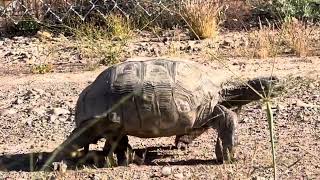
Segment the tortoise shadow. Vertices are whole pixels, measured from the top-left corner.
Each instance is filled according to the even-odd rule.
[[[23,172],[39,171],[44,166],[46,162],[53,154],[49,152],[39,152],[35,153],[28,153],[5,155],[0,155],[0,171],[25,171]],[[157,159],[161,159],[174,156],[172,154],[168,154],[164,153],[160,155],[155,151],[160,150],[173,150],[172,146],[167,146],[163,147],[148,147],[147,150],[148,150],[145,156],[144,165],[200,165],[198,164],[207,165],[214,165],[218,164],[215,159],[209,160],[193,159],[177,161],[171,160],[169,159],[168,161],[162,160],[159,162],[153,162]],[[89,153],[90,155],[84,159],[75,158],[63,159],[63,163],[67,164],[68,169],[74,170],[85,166],[88,167],[100,167],[96,165],[97,161],[104,160],[105,157],[102,151],[90,151]],[[133,149],[138,154],[144,153],[145,149]],[[45,169],[49,171],[54,169],[52,164],[51,166]]]

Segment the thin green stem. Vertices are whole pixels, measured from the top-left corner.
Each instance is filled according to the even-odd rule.
[[[269,101],[266,101],[267,110],[267,114],[269,127],[271,143],[272,150],[272,154],[273,170],[273,176],[275,180],[276,178],[276,157],[275,152],[276,154],[275,150],[274,137],[274,127],[273,114],[271,109],[271,105]]]

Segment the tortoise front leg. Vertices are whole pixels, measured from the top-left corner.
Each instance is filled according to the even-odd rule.
[[[96,127],[94,126],[89,127],[84,124],[81,125],[81,126],[73,130],[66,140],[53,151],[53,155],[55,156],[52,160],[52,161],[73,157],[79,157],[85,155],[89,150],[89,144],[90,144],[96,141],[100,137],[99,133],[94,133],[92,132],[96,132]],[[82,153],[77,152],[80,148],[84,148],[84,154]]]
[[[184,135],[176,136],[175,141],[175,145],[177,149],[183,150],[187,149],[188,145],[192,143],[192,141],[198,137],[208,129],[209,128],[199,128],[201,129],[197,129],[189,133]],[[241,105],[234,109],[234,112],[221,105],[218,105],[223,107],[223,111],[226,110],[226,112],[225,112],[230,118],[236,120],[234,121],[238,121],[239,118],[240,120],[240,114],[242,107]],[[233,117],[235,113],[237,116],[238,117],[234,118]],[[215,111],[219,111],[221,110],[217,110]]]
[[[232,111],[221,105],[217,105],[214,109],[213,115],[214,115],[218,116],[212,120],[213,122],[212,127],[218,130],[218,136],[216,144],[215,149],[216,156],[219,163],[223,163],[224,161],[231,162],[234,158],[234,154],[237,137],[236,136],[237,125],[238,117],[236,113]]]
[[[129,164],[129,160],[127,152],[127,150],[132,151],[132,148],[129,143],[128,137],[129,136],[125,135],[121,137],[119,136],[114,136],[106,139],[105,146],[104,145],[103,151],[106,155],[110,155],[108,154],[111,153],[113,144],[115,146],[114,153],[116,154],[119,166],[126,166]]]

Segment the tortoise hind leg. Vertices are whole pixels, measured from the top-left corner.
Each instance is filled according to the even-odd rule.
[[[176,136],[175,140],[175,144],[176,148],[182,150],[186,150],[189,144],[193,142],[192,141],[198,137],[202,134],[208,129],[206,128],[198,128],[200,129],[195,129],[189,133],[184,135]]]
[[[235,147],[237,139],[236,134],[238,117],[236,113],[232,111],[221,105],[217,105],[214,109],[214,110],[213,114],[217,116],[217,117],[212,120],[213,124],[212,127],[218,130],[218,136],[215,148],[215,152],[217,159],[218,163],[223,163],[224,161],[231,162],[234,158]]]

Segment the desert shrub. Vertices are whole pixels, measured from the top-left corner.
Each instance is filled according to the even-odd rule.
[[[259,30],[254,31],[250,33],[250,40],[253,44],[253,57],[262,58],[262,59],[276,56],[278,52],[277,51],[278,46],[277,46],[279,38],[274,28],[270,26],[261,26]]]
[[[275,11],[285,18],[289,18],[289,19],[293,17],[300,19],[305,19],[320,20],[320,2],[316,0],[274,0],[272,4],[273,7]]]
[[[309,47],[311,39],[310,38],[311,31],[306,25],[306,24],[293,18],[294,19],[289,20],[282,24],[282,34],[286,43],[293,52],[296,55],[302,57],[308,56],[309,52]]]
[[[116,38],[125,39],[130,38],[130,37],[132,34],[131,26],[130,25],[130,19],[123,16],[124,15],[116,14],[110,14],[106,16],[105,15],[106,20],[106,24],[108,35],[109,33],[110,38]]]
[[[218,32],[219,14],[221,12],[222,8],[222,2],[221,2],[217,0],[185,0],[181,5],[181,14],[184,18],[194,36],[198,38],[198,39],[211,38],[216,36]]]

